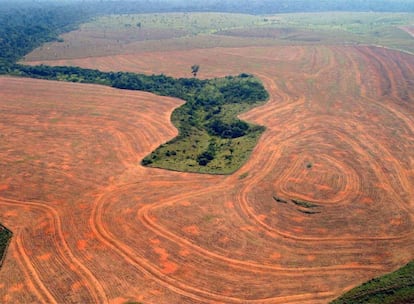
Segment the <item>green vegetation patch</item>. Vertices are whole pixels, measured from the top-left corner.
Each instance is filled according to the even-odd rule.
[[[236,77],[230,76],[223,78],[200,81],[193,79],[187,79],[187,88],[191,88],[185,97],[187,103],[174,111],[172,115],[172,121],[179,130],[179,135],[172,140],[162,145],[144,159],[141,164],[148,166],[180,171],[220,174],[229,174],[238,169],[248,158],[264,128],[260,126],[249,124],[238,119],[237,115],[248,110],[266,100],[268,95],[261,83],[251,75],[243,74]]]
[[[394,272],[371,280],[351,290],[339,298],[331,302],[331,304],[357,304],[361,303],[380,304],[391,304],[414,303],[414,260],[405,266]]]
[[[8,245],[12,236],[12,232],[5,227],[0,224],[0,268],[2,264],[5,256]]]
[[[313,208],[318,207],[318,205],[305,201],[298,200],[296,199],[292,199],[292,201],[295,205],[305,208]]]
[[[321,213],[320,208],[319,210],[320,205],[319,205],[309,202],[296,199],[285,199],[275,195],[273,195],[273,200],[278,203],[287,205],[291,204],[294,206],[296,206],[296,210],[302,213],[312,215]]]
[[[281,203],[287,204],[288,202],[288,201],[284,199],[277,196],[273,196],[273,198],[276,202]]]

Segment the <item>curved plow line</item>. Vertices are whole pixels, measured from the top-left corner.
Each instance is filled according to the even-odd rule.
[[[185,239],[178,236],[166,230],[152,221],[148,215],[149,210],[153,208],[158,208],[167,205],[172,205],[181,200],[187,197],[194,197],[194,194],[199,195],[205,194],[211,192],[212,188],[208,188],[194,192],[184,197],[180,195],[165,201],[161,201],[153,205],[145,206],[139,210],[138,214],[141,221],[145,226],[156,234],[174,243],[180,244],[184,247],[189,247],[200,254],[207,256],[214,261],[215,260],[219,260],[226,264],[239,269],[246,270],[246,267],[254,268],[256,271],[265,272],[272,272],[279,271],[288,272],[283,275],[293,276],[297,276],[297,272],[300,271],[310,273],[317,273],[321,270],[336,272],[339,271],[349,271],[350,266],[333,266],[323,267],[316,270],[313,268],[298,268],[292,269],[274,266],[236,260],[219,255],[198,246]],[[116,245],[118,243],[113,235],[102,227],[106,226],[102,223],[102,218],[98,218],[98,214],[103,214],[103,207],[105,198],[102,196],[99,200],[103,202],[98,208],[100,209],[95,213],[96,222],[100,223],[99,228],[100,232],[104,234],[114,246],[121,247],[121,245],[122,244]],[[380,269],[380,267],[370,266],[352,266],[353,269],[369,270]],[[115,192],[109,193],[107,195],[111,195],[118,194],[128,189],[119,189]],[[127,255],[134,251],[126,245],[122,246],[127,249]],[[225,185],[213,187],[216,190],[225,189]],[[122,186],[127,187],[132,184]],[[165,275],[157,273],[163,277]],[[142,263],[147,263],[146,261]]]
[[[208,257],[212,260],[219,260],[229,266],[243,270],[246,270],[246,267],[265,273],[273,273],[276,271],[288,272],[283,274],[287,276],[297,276],[298,271],[309,273],[317,273],[321,270],[334,272],[341,271],[345,271],[349,270],[350,266],[329,266],[319,267],[317,270],[311,267],[291,268],[280,267],[278,266],[267,265],[251,262],[232,259],[207,250],[189,241],[166,230],[151,220],[147,210],[142,211],[145,207],[139,211],[139,217],[144,225],[158,235],[172,242],[180,245],[184,247],[189,247],[205,257]],[[371,266],[352,266],[353,269],[369,270],[378,269],[382,269],[381,267]],[[151,206],[146,208],[151,210]],[[167,204],[171,204],[170,200]]]
[[[21,268],[25,274],[25,278],[28,282],[28,286],[32,291],[34,295],[38,298],[40,302],[45,303],[58,303],[53,295],[49,291],[42,282],[36,270],[33,266],[29,258],[24,249],[24,246],[22,240],[21,233],[18,233],[15,237],[16,250],[18,253],[18,257],[16,257],[16,261],[21,264]],[[20,257],[21,261],[18,260]]]
[[[315,299],[314,294],[309,294],[290,296],[279,298],[273,298],[254,300],[246,300],[233,297],[224,296],[192,287],[168,276],[162,273],[155,267],[142,258],[137,257],[135,252],[132,249],[113,238],[111,234],[102,228],[104,225],[101,218],[102,210],[102,206],[107,196],[120,193],[125,190],[118,189],[117,191],[100,195],[95,202],[95,208],[93,209],[90,221],[90,225],[98,239],[113,250],[131,265],[147,276],[151,278],[161,285],[182,296],[203,302],[218,301],[224,301],[224,303],[250,303],[254,304],[267,303],[287,303],[291,302],[295,303],[299,300]],[[335,295],[331,292],[319,293],[319,298],[326,298]]]
[[[105,227],[101,217],[104,202],[107,197],[120,193],[127,189],[118,189],[115,191],[100,195],[95,202],[90,221],[91,228],[99,240],[126,260],[130,264],[137,269],[160,284],[176,293],[189,298],[203,302],[208,302],[212,300],[217,301],[221,301],[225,303],[250,303],[254,304],[267,303],[287,303],[291,302],[295,303],[299,300],[304,300],[315,299],[315,294],[308,294],[283,297],[279,299],[278,297],[272,298],[251,300],[247,300],[234,297],[223,296],[218,294],[192,287],[176,279],[169,277],[158,270],[144,259],[137,256],[135,252],[128,246],[118,241],[108,232],[103,227]],[[321,298],[326,298],[335,294],[333,292],[319,293]],[[210,192],[206,190],[196,192],[200,194]],[[217,188],[225,188],[225,186],[214,187]],[[127,188],[132,184],[124,185]],[[176,201],[179,200],[177,195]]]
[[[63,236],[60,218],[56,210],[51,207],[50,206],[35,202],[24,202],[0,197],[0,204],[5,204],[13,206],[29,206],[44,211],[51,216],[51,221],[54,226],[58,236],[58,240],[56,242],[59,253],[63,260],[67,265],[71,265],[71,260],[75,265],[81,269],[83,273],[79,271],[75,271],[84,281],[91,295],[97,303],[107,302],[106,294],[102,286],[89,269],[85,266],[74,256],[65,240],[64,236]],[[91,282],[94,284],[87,284]],[[67,254],[70,257],[66,257]]]
[[[347,183],[345,191],[352,194],[352,197],[346,198],[349,200],[356,199],[358,195],[357,193],[360,188],[360,184],[357,179],[354,178],[349,180],[353,183],[351,184]],[[293,165],[288,169],[283,171],[279,178],[281,180],[285,179],[289,176],[292,176],[297,166]],[[289,144],[290,142],[295,140],[297,134],[302,133],[302,138],[306,138],[303,135],[304,131],[303,130],[289,136],[289,140],[284,140],[280,146],[283,147],[283,145]],[[341,133],[346,132],[340,129],[339,129],[334,133],[337,137],[342,139],[344,142],[348,142]],[[332,203],[339,204],[345,203],[341,197],[336,200],[329,200],[329,205],[324,207],[329,207]],[[306,133],[306,136],[311,136],[322,132],[316,129],[310,131]],[[334,158],[328,155],[322,156],[332,163],[336,163]],[[283,192],[289,196],[289,191],[283,189]],[[337,126],[330,126],[330,130],[334,130]],[[340,167],[345,167],[345,165],[341,164],[336,164]],[[302,122],[297,123],[293,125],[301,124]],[[307,121],[305,119],[305,124]],[[261,182],[259,180],[257,183]],[[351,188],[354,186],[356,188]],[[312,119],[307,119],[310,120]],[[252,186],[254,185],[249,185]]]
[[[262,80],[264,84],[266,89],[270,94],[269,100],[267,101],[265,105],[275,102],[282,99],[282,102],[286,102],[291,101],[291,97],[281,89],[280,90],[278,85],[277,85],[272,77],[262,73],[256,73],[254,74]],[[290,108],[305,102],[303,97],[298,100],[292,103],[292,102],[286,105],[278,106],[277,109],[272,109],[273,111],[271,113],[278,113],[286,108]],[[247,113],[254,113],[260,111],[260,106],[252,109]],[[269,113],[267,109],[265,114]],[[277,95],[278,99],[275,95]]]
[[[360,187],[360,183],[358,183],[358,179],[352,178],[348,178],[347,175],[344,179],[351,182],[346,183],[345,187],[342,191],[346,193],[349,193],[353,196],[348,196],[346,200],[352,200],[357,198]],[[280,187],[282,193],[286,194],[287,197],[310,201],[313,201],[312,197],[308,197],[304,195],[294,194],[289,192],[286,188],[285,182]],[[317,203],[322,204],[326,203],[324,207],[328,208],[334,205],[336,206],[344,203],[345,199],[343,197],[339,197],[335,199],[324,200],[326,201],[320,200]],[[286,170],[282,176],[286,180],[286,176],[295,176],[294,174],[296,170],[301,168],[302,164],[301,165],[299,161],[292,165],[290,169]],[[331,156],[327,155],[323,155],[323,159],[329,162],[334,163],[341,168],[345,168],[345,165],[341,164],[335,163],[335,158]],[[350,177],[356,177],[353,173]],[[304,161],[304,158],[299,159]]]
[[[365,97],[367,99],[378,104],[378,106],[390,112],[402,121],[403,121],[409,130],[414,133],[414,122],[410,120],[410,118],[402,113],[394,109],[390,105],[381,104],[371,98]],[[399,173],[405,171],[405,168],[403,168],[391,153],[382,146],[378,144],[381,148],[381,153],[385,154],[390,158],[394,159],[394,165],[398,168],[397,172]],[[406,176],[398,174],[398,176],[401,183],[406,191],[410,191],[412,194],[412,187],[409,181]],[[404,203],[399,205],[407,212],[413,215],[414,211],[406,206]],[[396,190],[391,187],[394,194],[397,198],[399,196]],[[383,172],[381,175],[382,180],[388,180]],[[367,137],[371,138],[368,134]]]
[[[283,270],[284,271],[295,271],[295,269],[288,269],[280,267],[259,264],[231,259],[207,250],[194,244],[189,241],[166,230],[152,220],[148,215],[151,209],[159,208],[166,205],[174,205],[176,202],[185,198],[182,195],[171,198],[166,202],[161,201],[152,205],[145,206],[139,210],[138,214],[144,225],[157,234],[173,242],[189,247],[214,259],[218,259],[226,263],[231,263],[233,267],[243,268],[247,266],[254,268],[261,271]],[[187,195],[186,197],[193,197],[212,192],[214,190],[218,190],[225,186],[217,186],[215,187],[197,191]],[[348,270],[349,266],[330,266],[322,268],[325,270],[329,271]],[[295,237],[289,234],[284,234],[278,231],[283,237],[288,237],[297,240],[308,240],[317,241],[322,240],[319,238],[307,239]],[[357,269],[365,270],[382,269],[380,266],[353,266]],[[259,171],[264,175],[273,169],[272,163],[267,162],[267,166]],[[252,179],[250,183],[250,187],[245,189],[246,193],[253,186],[259,182],[262,177],[258,176],[256,179]],[[316,270],[310,268],[300,268],[301,271],[307,271],[312,272]],[[280,155],[280,150],[277,156],[273,153],[271,159],[276,159],[276,157]],[[338,240],[335,238],[326,238],[327,241]],[[390,238],[378,238],[377,240],[387,240]],[[397,237],[394,239],[404,238],[404,236]],[[368,241],[373,239],[366,238]],[[229,177],[230,180],[234,175]]]
[[[375,99],[368,97],[365,91],[361,96],[381,108],[391,113],[406,125],[408,129],[412,132],[414,132],[414,122],[406,115],[400,111],[396,110],[390,105],[382,103]],[[399,175],[399,179],[403,186],[406,190],[410,191],[412,187],[411,187],[409,182],[405,176]],[[381,58],[379,59],[377,55],[369,49],[370,56],[376,57],[376,59],[379,63],[384,66],[384,70],[389,74],[387,67],[383,65]],[[404,210],[412,215],[414,211],[410,209],[404,204],[399,204]],[[394,161],[394,165],[398,167],[397,172],[404,172],[404,168],[399,165],[398,161]],[[368,51],[364,50],[358,49],[359,52],[366,56]],[[384,147],[383,151],[386,151],[388,156],[392,156]],[[394,194],[398,194],[393,188],[392,190]],[[386,179],[382,173],[383,180],[387,180]],[[393,94],[395,99],[399,100],[399,98],[395,98],[395,94]],[[395,81],[394,79],[393,83],[395,88]],[[395,159],[394,156],[390,158]]]
[[[393,202],[410,215],[414,215],[414,210],[405,205],[399,198],[400,192],[394,188],[392,184],[385,182],[389,181],[389,177],[381,170],[376,170],[375,173],[378,178],[387,190],[392,193],[394,198],[396,198]],[[384,148],[380,143],[376,143],[380,149],[381,155],[385,155],[393,160],[393,165],[397,167],[397,173],[404,172],[405,170],[392,155],[389,151]],[[408,181],[404,175],[398,174],[397,178],[402,188],[407,191],[412,191]],[[378,169],[383,168],[377,161],[373,160],[371,161],[375,164]],[[366,135],[366,136],[372,143],[372,137]],[[374,146],[368,142],[365,143],[369,147]]]
[[[262,221],[258,217],[252,210],[248,205],[246,197],[249,189],[259,182],[262,177],[266,175],[272,167],[268,165],[260,172],[263,172],[262,176],[259,176],[254,179],[249,180],[249,182],[243,191],[242,190],[238,196],[238,201],[240,202],[240,206],[243,211],[247,216],[247,217],[252,219],[270,233],[274,233],[285,238],[287,238],[299,241],[320,242],[336,242],[340,240],[336,237],[319,238],[299,237],[295,236],[291,234],[282,232],[273,228]],[[414,234],[414,231],[402,235],[391,237],[351,237],[341,238],[340,241],[376,241],[395,240],[399,240],[404,239]],[[340,134],[336,134],[336,135],[340,137]],[[360,146],[358,150],[361,150]],[[334,132],[337,133],[337,131]]]
[[[329,62],[328,65],[324,65],[318,69],[317,68],[317,72],[311,73],[304,73],[305,77],[305,78],[309,78],[313,77],[315,78],[325,74],[327,72],[334,69],[336,66],[336,62],[334,59],[334,53],[332,47],[327,46],[323,46],[323,48],[330,51],[329,57],[328,58]],[[314,51],[312,55],[312,58],[321,57],[322,55],[322,58],[326,58],[326,54],[317,54],[315,53],[320,52],[321,48],[320,46],[318,47],[313,47]]]

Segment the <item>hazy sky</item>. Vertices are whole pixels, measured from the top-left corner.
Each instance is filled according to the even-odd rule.
[[[259,13],[295,12],[306,11],[326,11],[331,10],[348,11],[401,11],[414,12],[414,0],[0,0],[0,3],[17,4],[27,3],[34,4],[43,4],[47,2],[55,4],[82,3],[99,3],[106,4],[120,2],[126,3],[131,2],[137,2],[144,10],[149,7],[153,8],[165,9],[178,8],[185,9],[190,6],[193,10],[199,9],[204,10],[210,9],[216,11],[222,9],[225,11],[233,11]]]

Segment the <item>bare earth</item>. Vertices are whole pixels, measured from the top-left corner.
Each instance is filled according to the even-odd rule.
[[[414,26],[405,26],[400,28],[402,29],[412,36],[414,39]]]
[[[232,176],[214,176],[172,172],[141,167],[138,161],[153,149],[177,133],[169,121],[170,112],[182,102],[141,92],[122,91],[99,86],[0,77],[0,105],[0,221],[16,233],[0,275],[0,302],[9,303],[121,303],[134,300],[150,303],[326,303],[352,287],[372,277],[395,269],[414,258],[414,82],[414,61],[411,55],[374,47],[310,47],[270,47],[220,48],[70,60],[43,63],[77,65],[105,70],[126,70],[188,77],[191,64],[200,64],[200,78],[250,72],[262,79],[271,96],[268,103],[242,116],[250,121],[267,127],[248,163]],[[306,201],[318,205],[311,209],[295,205],[290,199]],[[289,203],[275,202],[274,196],[284,199]]]

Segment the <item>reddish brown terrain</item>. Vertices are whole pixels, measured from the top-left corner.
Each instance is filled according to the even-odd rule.
[[[402,29],[408,33],[412,36],[414,37],[414,26],[404,26],[400,28]]]
[[[95,303],[138,301],[145,303],[327,303],[348,289],[370,278],[395,269],[414,258],[414,61],[412,55],[373,47],[310,46],[306,47],[277,47],[221,48],[46,62],[50,64],[70,64],[109,70],[127,70],[189,77],[191,64],[200,64],[200,78],[250,72],[262,79],[271,96],[269,102],[243,115],[246,120],[266,126],[266,130],[248,162],[235,174],[228,176],[210,176],[145,168],[139,165],[140,158],[177,133],[169,121],[169,114],[181,101],[138,92],[122,91],[99,86],[0,77],[1,110],[0,181],[0,221],[15,232],[0,277],[0,302],[9,303]]]

